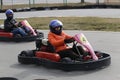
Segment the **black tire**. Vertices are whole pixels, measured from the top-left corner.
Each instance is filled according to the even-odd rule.
[[[11,77],[0,77],[0,80],[19,80],[17,78]]]
[[[73,61],[68,57],[64,57],[66,58],[62,58],[60,61],[60,62],[65,63],[71,63]]]
[[[40,32],[37,31],[37,36],[38,34],[39,38],[44,38],[44,33]]]
[[[35,42],[36,48],[38,50],[39,50],[42,44],[42,39],[38,38],[37,38]]]
[[[31,57],[35,56],[33,50],[25,50],[27,51],[22,51],[21,54],[23,56]]]
[[[35,55],[33,50],[28,50],[26,51],[22,51],[18,56],[18,62],[22,64],[31,64],[35,63],[35,58],[33,58]]]

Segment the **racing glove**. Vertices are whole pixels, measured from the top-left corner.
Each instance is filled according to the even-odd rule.
[[[70,43],[75,41],[74,38],[69,38],[71,39],[65,39],[64,42],[66,43]]]

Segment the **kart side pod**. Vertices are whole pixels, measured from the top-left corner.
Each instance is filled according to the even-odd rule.
[[[57,62],[61,60],[59,59],[61,59],[59,55],[60,54],[47,52],[37,51],[35,55],[35,56],[39,58],[43,58],[53,61]]]
[[[12,38],[13,36],[13,34],[9,32],[0,32],[0,36],[5,37]]]

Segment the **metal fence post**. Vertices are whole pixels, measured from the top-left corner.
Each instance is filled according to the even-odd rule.
[[[0,1],[0,8],[1,10],[2,6],[1,0]]]
[[[13,0],[12,1],[12,10],[13,8]]]
[[[46,0],[46,6],[48,9],[48,0]]]
[[[82,0],[81,1],[81,3],[84,3],[86,1]]]
[[[31,8],[31,0],[29,0],[29,8]]]
[[[33,0],[33,7],[35,7],[35,0]]]
[[[66,7],[67,5],[67,0],[63,0],[63,3]]]
[[[3,0],[0,0],[0,4],[1,4],[0,8],[2,11],[3,4]]]
[[[99,4],[99,0],[97,0],[96,3],[98,6]]]

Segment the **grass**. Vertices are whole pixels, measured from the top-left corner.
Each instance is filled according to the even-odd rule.
[[[36,17],[32,18],[26,18],[31,25],[32,26],[37,29],[49,29],[49,28],[48,26],[50,21],[54,19],[57,19],[63,22],[64,26],[63,28],[66,30],[85,30],[100,31],[120,31],[120,19],[118,18],[106,18],[90,17]],[[23,19],[15,19],[18,21],[25,20]],[[0,20],[0,24],[3,24],[3,20]]]

